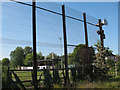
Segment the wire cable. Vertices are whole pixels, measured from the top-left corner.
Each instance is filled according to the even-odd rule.
[[[40,7],[36,6],[35,7],[40,9],[46,11],[59,15],[61,15],[63,14],[50,10]],[[25,5],[29,6],[33,6],[33,5],[21,2],[13,0],[9,0],[11,1]],[[84,22],[84,20],[79,19],[66,15],[64,16],[78,21]],[[94,26],[98,27],[98,26],[89,22],[85,22],[87,23]]]

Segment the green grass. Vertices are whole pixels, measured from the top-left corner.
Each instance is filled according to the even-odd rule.
[[[89,82],[85,81],[81,82],[77,82],[77,88],[120,88],[120,77],[116,77],[118,78],[112,78],[107,81],[103,81]]]
[[[15,75],[16,73],[17,75],[21,81],[30,80],[32,80],[32,75],[30,71],[15,71]],[[44,72],[37,72],[37,76],[38,74],[37,78],[39,79],[39,76]],[[12,73],[13,80],[15,80],[14,75]],[[44,77],[42,75],[42,79],[44,79]]]
[[[120,82],[119,81],[115,82],[117,81],[111,82],[103,82],[99,81],[94,83],[89,82],[81,84],[78,85],[77,88],[120,88]]]
[[[21,81],[32,80],[32,76],[31,71],[14,71],[16,75],[17,73],[17,75]],[[43,71],[37,71],[37,79],[39,79],[41,74],[42,74],[41,80],[42,79],[44,79],[44,75]],[[32,86],[30,82],[25,82],[23,83],[25,87],[31,86],[30,87]],[[14,75],[12,73],[12,78],[15,82],[16,81]],[[61,75],[62,71],[59,71],[60,78],[61,76],[62,78],[62,73]],[[53,73],[52,75],[53,71],[50,71],[51,76],[53,77]],[[43,83],[43,81],[40,81],[39,84],[42,85]],[[62,81],[63,83],[63,80]]]
[[[76,86],[74,87],[79,88],[120,88],[120,76],[115,78],[113,77],[111,78],[106,81],[99,81],[93,82],[83,81],[79,81],[73,83],[76,83]],[[15,72],[21,81],[30,80],[32,80],[31,72],[29,71],[15,71]],[[63,85],[64,84],[54,84],[54,88],[64,88]],[[43,71],[38,71],[37,74],[38,75],[37,78],[38,80],[41,74],[43,75],[42,78],[43,80],[44,78],[44,76]],[[33,84],[32,86],[30,82],[28,82],[30,83],[26,82],[24,83],[25,87],[33,87]],[[39,85],[43,86],[41,85],[43,85],[44,87],[43,82],[42,80],[40,83],[39,81]],[[59,71],[59,72],[60,77],[64,76],[61,74],[60,73],[62,73],[62,71]],[[51,76],[53,77],[53,74],[52,73],[54,72],[50,71]],[[13,79],[14,80],[15,80],[14,75],[12,75]],[[63,79],[60,81],[63,82]],[[70,74],[69,75],[71,78]]]

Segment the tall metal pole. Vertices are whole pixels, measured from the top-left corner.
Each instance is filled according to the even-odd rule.
[[[66,86],[69,79],[68,70],[68,66],[67,53],[67,43],[66,32],[66,28],[65,15],[65,8],[63,4],[62,7],[62,12],[63,24],[63,28],[64,42],[64,48],[65,62],[65,69],[66,75],[65,80],[65,84]]]
[[[86,17],[86,13],[83,13],[84,23],[85,36],[86,48],[86,62],[88,70],[88,74],[89,72],[90,67],[89,64],[90,66],[89,60],[89,56],[88,43],[88,39],[87,28]]]
[[[101,19],[99,19],[99,23],[100,35],[101,43],[102,49],[104,47],[103,38],[103,34],[101,22]]]
[[[35,0],[33,0],[32,4],[33,6],[32,7],[33,21],[33,80],[34,86],[34,90],[37,90],[38,89],[37,84],[37,66],[36,53],[36,6],[35,8],[36,5]]]
[[[86,46],[88,47],[88,41],[87,28],[86,17],[86,13],[83,13],[84,23],[85,35]]]

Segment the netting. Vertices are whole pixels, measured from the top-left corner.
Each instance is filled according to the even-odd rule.
[[[44,54],[43,55],[47,56],[48,54],[52,52],[58,55],[61,55],[61,45],[63,45],[63,38],[62,33],[63,35],[62,28],[62,16],[54,14],[55,13],[50,13],[50,12],[38,9],[37,10],[37,47],[38,45],[37,50],[39,53],[40,51]],[[57,5],[54,3],[48,3],[50,2],[44,3],[38,2],[37,5],[38,7],[42,7],[46,9],[53,10],[53,11],[61,13],[61,5]]]
[[[1,5],[3,6],[2,13],[4,15],[2,18],[3,28],[3,35],[2,40],[3,38],[3,44],[6,44],[3,48],[9,44],[8,50],[11,51],[10,46],[11,44],[11,47],[22,45],[22,47],[28,46],[28,45],[32,46],[32,9],[30,6],[26,6],[21,4],[17,4],[14,2],[5,2]],[[46,55],[51,52],[55,52],[59,54],[61,46],[63,50],[63,41],[62,22],[62,15],[59,15],[37,8],[36,13],[37,11],[37,22],[37,52],[42,51]],[[65,7],[66,21],[67,43],[71,45],[85,44],[85,36],[83,18],[83,13],[72,9],[67,7]],[[88,40],[89,46],[93,46],[97,41],[99,38],[96,32],[98,29],[98,27],[87,24],[88,30]],[[62,14],[62,9],[60,4],[49,2],[37,2],[37,6],[40,7]],[[97,19],[89,15],[87,15],[86,18],[87,18],[87,22],[89,22],[93,24],[97,24]],[[66,16],[68,16],[73,17],[80,20],[78,20],[72,19]],[[3,50],[3,54],[4,56],[4,51],[7,51],[5,50]],[[27,2],[30,4],[32,3]],[[8,53],[7,56],[9,55]]]
[[[120,56],[120,26],[118,26],[118,53]],[[118,14],[120,15],[120,1],[118,4]],[[119,24],[120,22],[120,17],[119,15],[118,18]]]
[[[87,23],[88,31],[88,38],[89,46],[95,46],[93,45],[97,44],[97,42],[99,39],[99,35],[97,34],[97,30],[99,30],[99,27],[88,24]],[[90,22],[95,25],[98,23],[98,19],[91,16],[87,14],[86,16],[87,22]]]
[[[31,6],[23,5],[19,3],[11,2],[3,2],[2,7],[3,7],[2,10],[2,37],[1,42],[2,40],[2,58],[7,57],[9,57],[11,61],[11,55],[10,57],[11,52],[15,50],[18,47],[22,47],[23,50],[26,46],[32,47],[33,49],[33,39],[32,12],[32,8]],[[37,54],[41,52],[43,57],[45,56],[49,56],[50,53],[53,53],[57,55],[60,60],[62,57],[63,62],[59,62],[59,66],[62,65],[64,66],[64,40],[63,29],[62,10],[62,5],[56,3],[50,2],[37,2],[36,5],[37,5],[36,10],[36,42]],[[69,57],[74,57],[69,54],[73,53],[75,46],[79,45],[80,44],[84,44],[85,46],[85,33],[84,24],[83,13],[79,11],[77,11],[67,7],[65,7],[66,23],[67,46],[68,61],[69,63],[67,64],[72,64]],[[96,32],[99,28],[95,26],[97,23],[98,22],[97,19],[88,15],[86,17],[87,21],[88,41],[89,46],[94,46],[94,44],[96,44],[99,37]],[[85,52],[85,49],[80,49],[84,52]],[[81,54],[81,55],[85,56],[85,53]],[[28,4],[32,4],[33,3],[27,2]],[[24,56],[24,60],[26,58],[25,54]],[[43,61],[46,58],[42,58]],[[89,24],[91,23],[95,25],[93,25]],[[71,66],[69,65],[68,67],[70,68]]]
[[[68,56],[69,54],[69,53],[73,53],[73,51],[75,47],[74,45],[83,44],[85,44],[85,39],[83,38],[85,38],[83,22],[77,21],[79,20],[72,19],[68,17],[66,17],[66,27],[67,37],[68,51]],[[65,7],[65,10],[66,14],[64,15],[69,16],[82,20],[83,20],[83,13],[72,9],[68,7]],[[71,46],[72,45],[74,46]]]
[[[2,42],[3,46],[2,44],[3,53],[2,51],[3,57],[9,57],[11,51],[12,51],[18,46],[20,46],[24,48],[24,47],[29,45],[30,47],[32,44],[32,31],[31,27],[32,27],[31,23],[32,19],[31,14],[32,16],[32,11],[31,13],[32,8],[30,7],[25,6],[20,4],[16,4],[15,2],[3,2],[2,5]]]

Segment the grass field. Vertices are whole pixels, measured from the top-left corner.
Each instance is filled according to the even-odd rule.
[[[94,82],[82,81],[78,81],[74,83],[76,84],[75,88],[88,88],[86,89],[91,88],[104,88],[105,90],[105,88],[109,90],[111,89],[112,90],[115,88],[118,90],[120,89],[120,77],[116,77],[118,78],[111,78],[110,80],[106,81],[98,81]],[[55,88],[61,88],[61,85],[56,85]]]
[[[79,88],[120,88],[120,77],[116,77],[116,78],[113,77],[111,78],[107,81],[98,81],[94,82],[93,80],[93,82],[83,81],[79,81],[75,82],[76,84],[76,86],[74,87]],[[30,71],[15,71],[15,72],[21,81],[30,80],[32,80],[32,77],[30,76],[32,76]],[[38,80],[41,74],[42,74],[42,77],[40,78],[44,79],[44,76],[43,71],[38,71],[37,74],[37,78]],[[31,87],[29,86],[33,87],[33,84],[32,86],[30,82],[24,82],[25,87]],[[54,88],[63,88],[63,85],[57,84],[56,85],[55,83]],[[60,75],[61,78],[62,76],[62,74],[60,74],[61,73],[63,72],[61,71],[59,71],[59,75]],[[43,81],[39,82],[39,85],[42,85],[43,83]],[[50,71],[51,76],[53,77],[52,74],[54,72]],[[13,80],[15,80],[14,76],[12,73]],[[63,83],[63,80],[62,81]]]
[[[93,82],[95,83],[89,82],[84,82],[86,83],[83,82],[79,84],[78,84],[77,88],[120,88],[120,81],[110,81],[112,82],[107,81],[103,82],[99,81],[97,82]]]
[[[14,71],[16,75],[17,73],[17,75],[21,81],[27,81],[32,80],[32,76],[31,71],[15,71]],[[42,82],[41,80],[38,84],[42,85],[44,81],[43,82],[44,78],[44,75],[43,71],[38,71],[37,74],[37,79],[39,79],[41,74],[42,74],[42,78],[41,76]],[[24,83],[25,87],[27,87],[31,86],[31,82],[24,82],[23,85]],[[16,80],[13,74],[12,73],[12,78],[15,82]],[[61,73],[63,72],[61,71],[59,71],[60,78],[61,77],[63,77]],[[52,75],[53,71],[50,71],[51,76],[53,77],[53,73]],[[63,81],[63,80],[62,79],[62,81]]]
[[[31,71],[15,71],[15,72],[21,81],[28,80],[32,80],[32,76]],[[44,75],[43,71],[38,71],[37,74],[37,78],[38,80],[41,74],[42,74],[42,77],[40,78],[44,79]],[[59,71],[60,78],[61,76],[62,78],[62,74],[61,73],[63,72]],[[51,76],[53,77],[53,74],[52,73],[54,72],[50,71]],[[13,80],[15,80],[14,75],[12,73]]]

